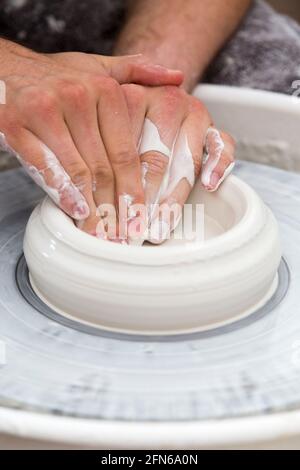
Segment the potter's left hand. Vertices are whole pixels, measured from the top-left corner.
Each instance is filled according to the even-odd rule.
[[[173,208],[178,207],[178,213],[173,213],[172,220],[161,220],[156,213],[150,213],[150,241],[154,243],[160,243],[166,239],[179,221],[182,209],[192,189],[196,179],[201,173],[201,180],[204,187],[209,191],[215,191],[233,168],[235,144],[233,138],[225,132],[221,132],[216,129],[206,107],[198,100],[177,87],[169,86],[154,88],[149,88],[131,84],[122,86],[127,101],[134,137],[139,150],[141,161],[145,194],[145,200],[148,207],[165,204]]]

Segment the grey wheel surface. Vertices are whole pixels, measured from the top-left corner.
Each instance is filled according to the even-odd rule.
[[[299,303],[300,259],[300,175],[255,164],[238,163],[235,173],[254,187],[274,212],[280,225],[284,256],[279,273],[279,288],[267,306],[246,319],[210,332],[169,338],[138,338],[91,331],[73,323],[64,323],[60,317],[42,304],[31,291],[28,281],[26,264],[22,258],[22,244],[25,226],[31,211],[42,194],[20,169],[0,174],[0,339],[6,358],[0,366],[0,405],[61,415],[128,421],[185,421],[246,416],[300,408],[300,318]]]

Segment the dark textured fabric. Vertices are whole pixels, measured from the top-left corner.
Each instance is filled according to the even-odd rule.
[[[125,8],[126,0],[0,0],[0,35],[40,52],[52,52],[77,51],[107,54],[111,52],[113,41],[122,22]]]
[[[111,52],[114,39],[122,23],[126,6],[126,0],[0,0],[0,34],[38,51],[52,52],[73,50],[106,54]],[[257,0],[237,32],[212,64],[205,80],[212,83],[258,88],[288,93],[292,92],[292,82],[300,78],[300,26],[289,18],[277,14],[262,1]]]
[[[238,31],[212,64],[207,75],[207,81],[216,84],[223,84],[262,89],[290,94],[294,91],[292,87],[293,82],[300,79],[300,25],[288,17],[278,14],[264,2],[256,1]]]

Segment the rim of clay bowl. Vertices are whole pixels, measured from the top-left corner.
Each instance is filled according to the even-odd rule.
[[[259,197],[250,186],[235,176],[231,175],[213,197],[225,199],[229,205],[233,197],[244,201],[244,213],[238,222],[223,233],[202,243],[193,243],[171,246],[161,246],[159,250],[150,249],[146,247],[123,245],[116,244],[92,237],[76,228],[72,220],[65,214],[47,197],[42,202],[38,209],[40,218],[43,225],[49,232],[53,236],[62,243],[87,256],[130,264],[152,265],[175,264],[186,262],[188,256],[195,260],[206,260],[219,257],[247,243],[262,231],[267,219],[267,208]]]

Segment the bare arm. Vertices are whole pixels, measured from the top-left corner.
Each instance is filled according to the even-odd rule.
[[[185,88],[190,91],[203,74],[205,70],[214,57],[235,30],[251,4],[251,0],[136,0],[130,2],[127,22],[118,39],[115,51],[116,54],[122,54],[145,53],[151,60],[166,66],[182,70],[185,75]]]

